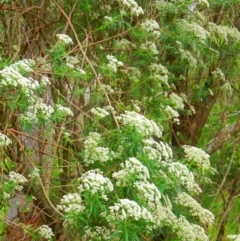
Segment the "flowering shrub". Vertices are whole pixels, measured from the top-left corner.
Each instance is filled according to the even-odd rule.
[[[214,14],[215,9],[226,9],[219,7],[220,1],[175,1],[107,0],[95,1],[83,0],[71,5],[68,1],[57,1],[53,0],[36,7],[19,6],[12,1],[2,1],[4,19],[18,19],[18,24],[11,29],[20,35],[16,41],[9,32],[5,37],[12,41],[11,45],[2,37],[10,52],[8,58],[0,63],[0,142],[2,162],[0,166],[2,177],[1,190],[2,210],[6,210],[6,228],[3,232],[7,240],[12,234],[9,229],[20,229],[21,237],[12,237],[21,240],[26,234],[34,240],[50,240],[137,241],[158,240],[201,241],[209,241],[208,228],[215,223],[214,215],[199,201],[204,192],[203,180],[208,180],[211,168],[210,155],[197,146],[211,110],[221,94],[230,102],[235,77],[238,73],[240,35],[237,29],[219,24],[222,14]],[[229,235],[229,239],[239,240],[237,235]],[[32,21],[33,15],[39,21]],[[5,22],[1,28],[9,25]],[[224,21],[230,21],[228,16]],[[224,58],[230,59],[227,63]]]

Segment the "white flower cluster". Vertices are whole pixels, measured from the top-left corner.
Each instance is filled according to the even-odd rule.
[[[60,204],[56,206],[58,210],[62,210],[63,212],[68,214],[69,213],[77,213],[82,212],[85,208],[82,202],[81,196],[77,193],[72,193],[65,195],[64,195],[60,201]]]
[[[47,119],[49,119],[52,115],[54,113],[54,109],[49,105],[45,104],[41,98],[36,98],[35,100],[25,113],[20,115],[20,119],[23,121],[32,122],[36,122],[38,119],[38,114],[40,113],[42,114],[42,118]]]
[[[33,170],[29,175],[29,177],[33,179],[38,178],[40,177],[40,173],[39,175],[40,170],[38,168],[34,168]]]
[[[184,192],[179,192],[181,193],[178,193],[176,200],[175,198],[175,203],[180,206],[183,207],[188,208],[189,211],[192,216],[198,218],[200,222],[204,225],[211,224],[214,222],[214,216],[209,210],[205,209],[194,199],[191,196]]]
[[[157,160],[158,162],[165,161],[169,162],[172,158],[172,150],[168,144],[163,142],[159,141],[158,142],[151,138],[149,138],[143,140],[144,145],[143,149],[145,154],[147,155],[149,159],[154,161]]]
[[[160,64],[154,63],[153,63],[149,66],[149,70],[150,70],[152,74],[152,78],[160,83],[160,85],[164,85],[168,87],[168,88],[170,87],[168,81],[168,77],[169,73],[167,69],[167,68]]]
[[[121,71],[124,72],[130,80],[134,82],[138,82],[142,75],[139,69],[134,67],[126,67],[128,68],[123,68],[125,69]]]
[[[34,60],[30,59],[22,59],[24,60],[19,60],[19,61],[11,65],[15,70],[21,73],[29,73],[33,71],[32,68],[35,64],[36,64]]]
[[[150,209],[155,211],[156,207],[159,205],[161,197],[161,194],[158,188],[152,183],[147,182],[149,181],[136,181],[133,186],[136,188],[138,196],[141,198],[139,199],[146,201],[147,205]]]
[[[132,15],[140,16],[138,15],[143,14],[144,14],[144,12],[142,8],[138,6],[138,4],[133,0],[118,0],[119,3],[125,8],[125,7],[129,9]]]
[[[207,241],[209,240],[206,234],[205,233],[204,229],[199,226],[199,225],[192,224],[183,216],[178,217],[180,218],[175,219],[175,220],[173,223],[173,228],[176,232],[179,238],[183,241],[191,241],[195,240],[202,241]]]
[[[203,41],[204,40],[206,40],[209,36],[210,35],[208,31],[206,29],[194,22],[189,22],[184,19],[180,19],[178,22],[179,27],[184,31],[187,33],[194,35],[199,39]]]
[[[232,240],[235,241],[240,241],[240,234],[236,235],[232,235],[234,234],[230,235],[227,235],[227,238]]]
[[[79,64],[80,62],[81,61],[77,58],[73,56],[69,56],[69,55],[65,57],[67,63],[74,66],[75,65]]]
[[[180,124],[179,117],[179,113],[171,107],[170,106],[166,106],[164,109],[164,114],[168,117],[166,118],[174,123],[179,125]]]
[[[0,85],[3,86],[9,86],[21,88],[27,96],[31,97],[33,95],[33,91],[37,89],[39,87],[39,83],[31,78],[32,77],[25,77],[24,75],[33,71],[31,67],[36,63],[32,60],[24,59],[4,68],[5,69],[0,70],[0,76],[2,77],[0,81]]]
[[[175,109],[182,110],[184,110],[184,102],[183,98],[178,95],[177,94],[172,92],[169,96],[171,103]]]
[[[98,169],[94,169],[96,170],[90,170],[83,174],[82,175],[79,179],[80,184],[78,188],[78,189],[82,194],[82,192],[86,192],[90,193],[94,195],[98,195],[103,199],[107,201],[108,199],[107,195],[106,194],[113,191],[113,185],[109,179],[103,176],[103,173]]]
[[[150,34],[151,37],[158,38],[161,34],[159,25],[155,20],[151,19],[150,19],[145,20],[141,25],[142,29],[146,31],[146,32]]]
[[[136,45],[128,40],[126,39],[120,39],[122,40],[117,40],[115,43],[117,49],[125,51],[123,50],[131,50],[132,48],[136,48]]]
[[[198,184],[195,182],[193,173],[184,165],[178,162],[174,162],[170,163],[167,163],[167,166],[168,172],[172,177],[172,178],[186,188],[189,192],[194,193],[201,193],[201,190]]]
[[[72,40],[68,35],[64,34],[56,34],[56,36],[60,42],[66,45],[70,45],[74,43],[73,42]]]
[[[178,46],[179,55],[181,60],[185,62],[186,61],[188,63],[189,67],[193,68],[194,70],[197,67],[198,61],[188,50],[185,50],[182,46],[182,44],[178,41],[176,41]]]
[[[153,63],[149,66],[149,70],[154,73],[157,73],[163,75],[167,75],[169,74],[168,69],[164,66],[160,64],[154,63]]]
[[[43,76],[41,79],[41,81],[40,81],[43,86],[47,86],[52,84],[51,83],[48,77],[47,76]]]
[[[220,68],[217,68],[216,70],[212,72],[213,78],[214,78],[218,81],[224,81],[225,83],[226,78],[225,80],[225,75],[224,74]]]
[[[109,16],[104,16],[104,20],[108,22],[113,22],[113,18]]]
[[[106,218],[110,225],[111,225],[113,220],[114,221],[123,220],[123,221],[127,220],[131,221],[132,220],[138,221],[139,220],[144,220],[150,222],[154,221],[153,220],[152,214],[145,208],[144,207],[140,207],[139,204],[132,200],[126,199],[119,199],[119,202],[115,203],[114,205],[109,207],[109,209],[110,213],[108,215],[106,212],[101,215]]]
[[[150,41],[146,41],[146,42],[140,45],[140,48],[145,51],[149,51],[151,54],[155,55],[159,54],[159,51],[158,51],[156,46],[154,42]]]
[[[109,148],[101,147],[98,146],[99,141],[100,143],[101,135],[95,132],[90,132],[87,138],[84,142],[84,163],[87,165],[92,164],[96,162],[106,162],[112,159],[115,155],[115,153],[114,152],[109,150]]]
[[[51,228],[49,226],[45,225],[42,225],[38,227],[38,232],[41,237],[48,240],[51,240],[52,237],[54,237],[54,235]]]
[[[208,169],[210,166],[210,162],[209,160],[210,156],[204,151],[203,150],[196,147],[185,145],[183,147],[185,155],[185,157],[189,162],[193,161],[197,166],[199,170],[201,170]]]
[[[6,146],[12,143],[11,139],[10,139],[5,135],[1,133],[0,134],[0,146]]]
[[[84,231],[83,240],[84,241],[90,241],[88,240],[95,241],[109,240],[112,238],[110,237],[111,233],[110,230],[103,226],[99,226],[91,227],[87,226]]]
[[[208,25],[208,27],[210,34],[211,34],[210,39],[219,46],[220,46],[223,44],[231,44],[240,40],[240,34],[238,30],[239,29],[229,27],[227,26],[218,25],[214,23],[210,22]]]
[[[73,116],[73,113],[69,107],[65,107],[60,104],[56,104],[55,106],[59,112],[60,111],[64,116]]]
[[[115,57],[111,55],[108,55],[106,56],[109,62],[107,65],[107,66],[112,72],[116,73],[118,68],[118,67],[123,66],[123,63],[122,62],[117,60],[116,57]]]
[[[120,164],[121,170],[112,174],[112,177],[117,180],[116,186],[127,186],[133,182],[136,181],[140,180],[144,181],[148,179],[149,177],[149,172],[147,167],[142,164],[139,160],[134,157],[128,158],[125,162]]]
[[[9,174],[9,180],[15,183],[16,184],[15,189],[19,191],[21,191],[23,188],[23,186],[20,186],[23,184],[29,181],[22,175],[13,171],[12,170]]]
[[[106,106],[102,108],[98,107],[92,108],[90,111],[92,114],[100,118],[103,118],[110,115],[110,112],[114,114],[116,113],[116,112],[112,106]]]
[[[101,84],[99,88],[100,90],[104,90],[109,93],[114,93],[114,89],[109,85]]]
[[[125,113],[123,114],[119,114],[121,115],[116,118],[119,119],[122,123],[123,125],[127,126],[131,126],[135,127],[138,132],[144,136],[155,136],[160,138],[162,135],[162,131],[161,131],[159,126],[152,120],[150,120],[137,112],[125,111]]]

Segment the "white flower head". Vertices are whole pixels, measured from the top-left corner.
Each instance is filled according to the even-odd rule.
[[[162,136],[162,132],[160,127],[157,125],[155,121],[151,120],[150,120],[144,116],[136,112],[126,111],[125,112],[125,113],[117,117],[122,123],[125,126],[131,126],[135,127],[138,132],[144,136],[152,136],[152,135],[156,136],[160,138]]]
[[[139,160],[134,157],[128,158],[125,162],[120,164],[121,168],[118,172],[114,172],[112,175],[113,178],[117,180],[116,186],[127,186],[133,182],[134,181],[143,180],[143,181],[148,179],[149,177],[149,172],[147,167],[142,164]]]
[[[204,151],[203,150],[196,147],[185,145],[183,147],[185,155],[185,157],[189,162],[193,161],[192,162],[196,163],[197,167],[201,170],[208,169],[210,168],[210,159],[209,161],[210,156]]]
[[[95,241],[99,241],[106,240],[106,241],[111,239],[111,231],[105,227],[103,226],[97,226],[91,227],[87,226],[84,230],[83,241],[93,240]]]
[[[107,66],[112,72],[116,73],[118,69],[118,67],[124,66],[122,65],[124,64],[120,61],[118,61],[116,57],[111,55],[108,55],[106,56],[109,62],[107,65]]]
[[[144,12],[142,8],[138,6],[137,2],[134,0],[118,0],[118,1],[123,8],[121,12],[124,13],[125,13],[125,9],[129,10],[132,15],[138,16],[142,14],[144,14]]]
[[[13,171],[12,170],[9,174],[9,180],[12,181],[17,184],[23,184],[29,181],[22,175]]]
[[[54,235],[51,228],[49,226],[45,225],[40,225],[42,226],[38,227],[38,232],[41,237],[45,239],[50,240],[53,236],[54,238]]]
[[[148,19],[146,20],[141,25],[142,29],[149,33],[151,37],[157,38],[161,35],[160,30],[159,24],[154,20],[152,19]]]
[[[60,201],[60,204],[56,206],[58,210],[62,210],[65,213],[77,213],[82,212],[85,208],[85,206],[83,205],[81,196],[77,193],[69,193],[71,194],[64,195]]]
[[[82,175],[79,179],[80,185],[79,184],[78,190],[82,193],[88,192],[92,194],[93,195],[99,195],[102,199],[107,200],[108,200],[107,194],[113,191],[113,186],[110,180],[110,179],[107,178],[103,176],[103,174],[100,170],[96,169],[94,170],[90,170],[83,174]]]
[[[175,201],[176,204],[182,207],[190,209],[189,210],[191,215],[194,217],[198,218],[200,222],[204,225],[211,224],[214,222],[214,215],[208,210],[203,208],[196,200],[186,193],[184,192],[179,192]]]
[[[109,214],[105,213],[102,214],[103,217],[104,215],[111,226],[112,222],[112,221],[123,220],[134,220],[136,221],[141,220],[145,220],[149,222],[152,222],[153,219],[151,214],[146,208],[139,206],[139,204],[132,200],[126,199],[119,199],[119,202],[115,203],[114,205],[109,207]]]
[[[10,139],[5,135],[1,133],[0,134],[0,146],[6,146],[12,143],[11,139]]]
[[[92,163],[99,162],[106,162],[112,160],[113,156],[114,158],[115,153],[108,148],[99,146],[100,138],[101,140],[101,136],[100,134],[95,132],[91,132],[84,142],[84,163],[87,165],[94,164]]]
[[[68,35],[64,34],[56,34],[56,36],[60,42],[66,45],[70,45],[74,43],[73,42],[72,40]]]
[[[64,116],[73,116],[73,113],[69,107],[65,107],[60,104],[56,104],[55,106],[59,112],[60,111]]]

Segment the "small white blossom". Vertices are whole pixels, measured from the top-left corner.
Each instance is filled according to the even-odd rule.
[[[114,89],[109,85],[101,84],[99,88],[102,90],[106,90],[105,91],[110,93],[114,93]]]
[[[178,19],[178,24],[181,29],[187,33],[194,35],[199,39],[202,41],[206,40],[209,37],[210,33],[204,28],[198,24],[194,22],[189,22],[184,19],[180,19],[179,21]]]
[[[133,0],[118,0],[119,3],[125,8],[129,9],[131,14],[134,15],[139,16],[140,14],[144,14],[144,12],[142,8],[138,6],[137,2],[136,2]],[[123,10],[122,12],[124,12]]]
[[[44,76],[42,77],[40,82],[45,86],[51,85],[51,83],[48,77],[46,76]]]
[[[69,55],[65,57],[67,63],[68,63],[74,66],[80,63],[80,60],[77,58],[73,56],[69,56]]]
[[[85,208],[82,202],[81,196],[77,193],[72,193],[65,195],[64,195],[60,201],[60,204],[56,206],[58,210],[62,210],[65,213],[77,213],[82,212]]]
[[[154,139],[150,138],[143,140],[144,145],[143,149],[145,154],[147,155],[149,159],[154,161],[157,160],[158,162],[165,161],[167,162],[171,160],[173,155],[172,152],[172,150],[168,144],[160,141],[155,141]]]
[[[92,164],[96,162],[106,162],[112,160],[115,154],[113,151],[109,150],[109,148],[97,146],[101,138],[101,135],[97,133],[93,132],[92,131],[84,142],[84,163],[87,165]]]
[[[9,193],[3,192],[3,199],[6,200],[10,199],[11,195]]]
[[[148,179],[149,177],[149,172],[147,167],[142,164],[139,160],[134,157],[128,158],[125,162],[120,164],[121,169],[117,172],[114,172],[112,175],[113,178],[117,180],[116,186],[127,186],[133,182],[134,181],[141,180],[143,181]]]
[[[211,224],[214,222],[214,216],[209,210],[205,209],[194,199],[191,196],[184,192],[179,192],[175,200],[175,203],[180,206],[185,208],[189,209],[190,214],[194,217],[198,218],[200,222],[204,225]]]
[[[106,109],[98,107],[94,107],[96,108],[92,108],[90,111],[92,114],[100,118],[103,118],[110,115],[110,114]]]
[[[158,38],[161,34],[159,29],[160,29],[159,25],[155,20],[151,19],[147,19],[146,21],[141,24],[142,29],[149,33],[150,35],[150,36]]]
[[[93,240],[94,241],[110,240],[112,238],[110,237],[111,233],[110,230],[103,226],[97,226],[91,227],[87,226],[84,230],[83,241]]]
[[[144,207],[140,207],[139,204],[132,200],[126,199],[119,199],[119,202],[115,203],[114,205],[109,207],[109,214],[105,213],[102,213],[102,216],[106,218],[110,225],[115,221],[121,220],[125,221],[126,220],[133,220],[137,221],[140,220],[144,220],[150,222],[152,222],[153,218],[151,213],[145,208]]]
[[[53,236],[54,238],[54,235],[51,228],[49,226],[45,225],[40,225],[42,226],[38,227],[38,232],[41,237],[45,239],[50,240]]]
[[[83,174],[82,175],[79,179],[80,184],[78,188],[78,189],[81,193],[88,192],[94,195],[100,195],[101,198],[105,200],[108,200],[108,198],[106,194],[113,191],[113,186],[110,180],[110,179],[107,178],[103,176],[103,174],[100,170],[96,169],[94,170],[90,170]]]
[[[22,175],[13,171],[12,170],[9,174],[9,180],[17,184],[23,184],[25,183],[29,181]]]
[[[177,117],[179,117],[179,113],[172,108],[173,107],[167,106],[166,106],[164,110],[164,113],[167,117],[167,119],[172,121],[173,123],[180,124],[179,118]]]
[[[104,20],[109,21],[107,22],[112,22],[113,21],[112,17],[108,16],[104,16]]]
[[[73,42],[71,38],[67,35],[63,34],[56,34],[56,36],[60,42],[66,45],[73,44]]]
[[[149,181],[136,181],[133,186],[137,189],[137,193],[139,197],[140,198],[146,201],[146,202],[148,206],[151,210],[155,210],[158,205],[159,205],[161,197],[161,194],[158,188],[152,183],[147,182]]]
[[[73,116],[73,113],[69,107],[65,107],[60,104],[56,104],[55,106],[59,112],[60,111],[64,116]]]
[[[40,174],[39,175],[40,170],[38,168],[34,168],[33,170],[29,175],[30,178],[34,179],[35,178],[39,178]]]
[[[210,165],[210,159],[209,161],[210,156],[204,151],[203,150],[196,147],[185,145],[183,147],[185,155],[185,157],[189,162],[193,161],[197,166],[200,170],[209,169]]]
[[[162,136],[162,132],[159,126],[152,120],[150,120],[145,117],[137,112],[125,111],[125,113],[117,117],[122,123],[125,126],[131,126],[135,127],[138,132],[144,136],[152,136],[152,135],[156,136],[160,138]]]
[[[108,68],[115,73],[117,72],[118,67],[123,66],[123,63],[122,62],[117,60],[116,57],[115,57],[111,55],[108,55],[106,56],[109,62],[107,65]]]
[[[166,163],[167,168],[168,172],[169,173],[168,178],[172,178],[173,182],[177,182],[183,186],[189,191],[193,193],[197,193],[197,194],[201,193],[201,190],[199,186],[195,181],[193,173],[184,165],[178,162],[173,162],[171,163]]]
[[[136,48],[136,45],[128,40],[129,39],[123,39],[119,40],[116,40],[115,45],[116,43],[116,48],[120,50],[131,50],[132,48]]]
[[[158,51],[156,46],[154,42],[150,41],[146,41],[145,43],[141,44],[140,48],[145,51],[149,51],[150,52],[154,55],[160,54],[159,53],[159,51]]]
[[[22,191],[23,187],[23,186],[21,185],[25,183],[29,181],[22,175],[13,171],[12,170],[9,174],[9,180],[15,183],[15,190],[20,191]]]
[[[1,133],[0,134],[0,146],[6,146],[12,143],[11,139],[10,139],[5,135]]]
[[[172,105],[173,105],[173,107],[179,110],[184,110],[184,102],[183,98],[178,95],[174,93],[171,93],[169,97]]]

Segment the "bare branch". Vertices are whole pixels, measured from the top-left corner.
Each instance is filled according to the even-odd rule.
[[[208,143],[206,152],[209,154],[213,154],[214,153],[221,148],[224,144],[226,142],[230,139],[229,138],[233,136],[239,132],[240,132],[240,121],[239,119],[236,123],[229,125],[226,126],[218,132],[214,138]]]

